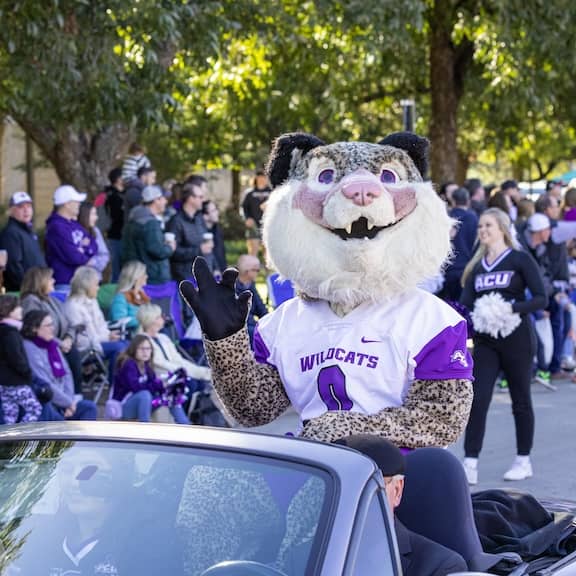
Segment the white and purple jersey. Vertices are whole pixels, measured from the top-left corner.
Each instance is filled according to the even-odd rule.
[[[372,415],[385,408],[402,406],[412,380],[472,379],[472,361],[466,347],[467,331],[466,322],[455,310],[433,295],[417,288],[384,304],[363,303],[342,318],[336,315],[325,301],[306,301],[296,298],[288,301],[258,322],[254,336],[254,354],[258,362],[271,364],[278,370],[289,399],[303,421],[319,416],[328,410],[350,410]]]

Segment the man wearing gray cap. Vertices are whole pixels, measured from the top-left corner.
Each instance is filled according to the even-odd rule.
[[[32,227],[33,213],[33,200],[26,192],[15,192],[10,198],[8,211],[9,219],[0,236],[0,248],[6,250],[8,255],[6,268],[4,274],[4,286],[7,291],[19,291],[24,274],[31,267],[45,267],[46,263],[38,242],[38,238]]]
[[[165,210],[167,201],[160,187],[156,186],[146,186],[142,192],[142,204],[134,208],[130,213],[127,225],[124,230],[122,259],[123,263],[133,260],[140,261],[146,265],[149,284],[162,284],[171,281],[170,268],[170,257],[177,246],[173,238],[166,239],[163,232],[162,214]]]

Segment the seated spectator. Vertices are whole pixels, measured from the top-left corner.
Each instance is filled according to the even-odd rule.
[[[151,166],[143,166],[138,169],[136,178],[126,182],[126,189],[124,195],[124,211],[125,223],[129,220],[131,211],[142,203],[142,196],[144,188],[156,185],[156,172]]]
[[[196,256],[202,255],[206,257],[211,255],[211,247],[207,244],[203,246],[203,236],[207,231],[202,212],[202,205],[205,197],[202,186],[195,180],[184,184],[181,195],[182,208],[168,223],[167,230],[175,235],[176,248],[171,256],[171,271],[173,279],[181,281],[191,277],[191,264]]]
[[[44,406],[42,420],[96,420],[97,414],[97,408],[94,402],[87,400],[76,401],[74,393],[74,384],[71,371],[65,358],[61,353],[55,335],[55,324],[50,314],[42,310],[32,310],[25,315],[22,331],[27,358],[33,373],[37,378],[50,385],[52,392],[52,399]]]
[[[7,291],[19,291],[25,272],[30,268],[36,266],[45,266],[46,263],[38,242],[38,238],[32,227],[33,211],[32,198],[25,192],[16,192],[10,197],[8,212],[9,219],[0,236],[0,249],[6,250],[8,254],[7,264],[3,274],[4,286]]]
[[[24,342],[20,330],[22,326],[22,310],[18,298],[10,295],[0,296],[0,394],[5,424],[13,424],[19,421],[26,422],[37,421],[43,408],[36,397],[32,387],[33,376],[24,347]]]
[[[54,210],[47,220],[45,240],[46,258],[49,267],[53,268],[56,286],[67,288],[76,269],[81,266],[87,265],[91,259],[97,252],[96,239],[91,237],[77,221],[81,201],[86,201],[86,195],[78,192],[71,186],[65,185],[56,189],[53,199]]]
[[[176,248],[176,244],[173,238],[167,239],[163,233],[162,224],[159,219],[163,213],[166,205],[166,199],[158,186],[147,186],[142,193],[142,205],[133,210],[124,231],[122,261],[126,262],[132,260],[143,262],[146,266],[149,284],[163,284],[171,280],[170,269],[170,258]]]
[[[257,257],[245,254],[241,256],[238,261],[237,266],[239,273],[236,287],[238,295],[248,289],[252,294],[252,299],[251,308],[247,318],[247,327],[251,343],[252,343],[254,331],[257,323],[256,317],[261,318],[269,312],[262,300],[256,288],[255,282],[260,270],[260,263]]]
[[[175,345],[169,337],[161,332],[164,325],[164,319],[161,308],[157,305],[153,304],[145,304],[140,307],[137,316],[141,331],[150,338],[153,345],[154,367],[155,372],[162,378],[180,369],[184,369],[188,377],[201,380],[211,380],[211,372],[209,368],[199,366],[182,356],[177,349]]]
[[[129,317],[130,319],[126,326],[131,329],[138,327],[137,314],[140,305],[149,303],[150,299],[144,291],[142,286],[146,285],[148,278],[145,265],[137,261],[129,261],[122,268],[117,289],[117,292],[112,301],[110,312],[110,319],[115,322]]]
[[[227,265],[226,261],[225,246],[219,221],[219,210],[215,203],[211,200],[205,200],[202,205],[202,210],[204,221],[207,231],[213,234],[214,247],[213,252],[216,263],[217,271],[222,272],[226,269]]]
[[[33,310],[41,310],[50,314],[54,323],[55,335],[61,351],[65,356],[73,375],[75,392],[80,393],[82,385],[82,373],[80,353],[75,345],[76,332],[68,321],[61,301],[51,295],[54,289],[55,282],[52,269],[35,267],[28,270],[24,276],[21,288],[21,299],[24,315]]]
[[[96,242],[96,252],[86,265],[95,269],[99,274],[99,278],[102,279],[102,275],[107,266],[110,261],[110,253],[101,230],[96,226],[98,219],[98,215],[96,207],[91,202],[83,202],[80,207],[78,221],[87,234]]]
[[[166,398],[166,392],[163,382],[156,375],[152,367],[154,360],[153,346],[148,336],[141,334],[134,337],[130,344],[123,354],[119,357],[114,382],[113,398],[122,403],[122,419],[136,419],[141,422],[149,422],[155,409],[168,405],[175,422],[179,424],[190,424],[181,405],[175,402],[170,405]]]
[[[118,354],[127,346],[126,342],[120,340],[118,332],[109,330],[107,323],[97,301],[99,282],[98,273],[92,268],[83,266],[77,269],[72,279],[71,290],[70,294],[64,305],[64,311],[71,325],[77,328],[77,347],[81,353],[92,349],[103,355],[109,362],[109,377],[112,382],[114,363]]]

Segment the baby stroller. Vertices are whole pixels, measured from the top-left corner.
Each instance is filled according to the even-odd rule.
[[[214,402],[212,398],[212,387],[209,381],[195,379],[188,377],[186,373],[183,369],[179,369],[168,377],[166,381],[166,394],[169,403],[175,402],[183,405],[185,411],[192,424],[219,427],[228,427],[227,422]]]

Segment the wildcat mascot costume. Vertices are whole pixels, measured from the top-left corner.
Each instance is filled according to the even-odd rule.
[[[271,266],[296,286],[299,295],[260,320],[254,334],[254,353],[250,347],[245,321],[250,305],[250,292],[235,295],[236,270],[226,269],[219,284],[214,281],[204,261],[198,258],[193,267],[199,289],[185,282],[180,289],[199,319],[217,393],[231,416],[244,426],[260,426],[277,418],[291,403],[301,419],[300,436],[328,442],[353,434],[380,434],[401,447],[445,446],[455,441],[465,428],[472,400],[472,362],[466,348],[467,324],[451,307],[417,286],[436,275],[449,255],[452,221],[430,183],[423,181],[427,168],[428,141],[411,133],[393,133],[377,144],[360,142],[325,143],[313,135],[292,132],[275,140],[268,164],[268,175],[274,188],[266,207],[263,224],[263,238]]]

